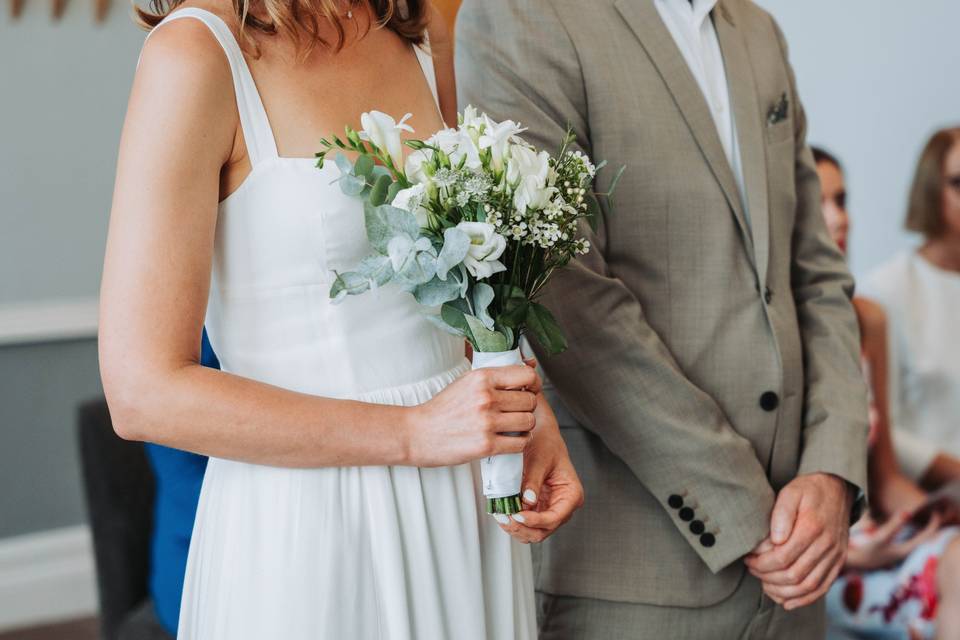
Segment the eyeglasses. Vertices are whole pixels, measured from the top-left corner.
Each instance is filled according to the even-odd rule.
[[[955,175],[953,176],[947,176],[946,180],[946,184],[956,192],[960,193],[960,175]]]

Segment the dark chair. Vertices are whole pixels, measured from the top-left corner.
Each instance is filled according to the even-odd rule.
[[[173,640],[157,622],[149,593],[150,549],[154,500],[154,476],[142,443],[125,441],[114,433],[106,401],[101,398],[83,404],[78,411],[78,439],[89,520],[92,531],[99,594],[101,635],[104,640]]]

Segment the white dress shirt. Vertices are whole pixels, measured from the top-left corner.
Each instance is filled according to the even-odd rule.
[[[711,15],[718,0],[654,0],[655,6],[699,86],[710,109],[722,145],[737,182],[744,210],[749,221],[740,153],[735,120],[732,111],[723,58]]]
[[[912,447],[897,454],[906,470],[921,470],[930,463],[938,448],[955,456],[960,456],[960,342],[957,338],[960,314],[960,274],[943,270],[933,265],[912,249],[899,255],[870,274],[862,287],[863,295],[876,300],[884,306],[888,317],[890,375],[889,388],[892,422],[899,429],[905,430],[925,441],[925,447]],[[908,453],[923,456],[909,463],[902,458]],[[899,436],[895,444],[901,446]]]

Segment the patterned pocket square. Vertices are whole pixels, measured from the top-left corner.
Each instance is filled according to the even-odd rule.
[[[786,91],[784,92],[777,103],[771,106],[768,112],[767,118],[768,126],[772,126],[787,119],[789,111],[789,102]]]

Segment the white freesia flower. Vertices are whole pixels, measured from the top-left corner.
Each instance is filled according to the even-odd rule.
[[[485,279],[496,273],[505,271],[506,267],[499,261],[506,248],[506,238],[497,232],[493,224],[482,222],[461,222],[456,227],[469,236],[471,244],[463,263],[471,275],[479,279]]]
[[[422,206],[426,193],[426,188],[424,184],[416,184],[411,187],[398,192],[391,204],[392,206],[409,212],[414,214],[420,227],[426,227],[428,223],[429,211]]]
[[[482,166],[479,154],[479,150],[467,129],[452,129],[448,128],[437,132],[427,142],[443,151],[450,159],[455,168],[466,157],[465,168],[472,170],[480,170]]]
[[[515,136],[526,130],[510,119],[497,124],[484,114],[485,127],[483,135],[479,139],[479,149],[485,149],[489,148],[491,152],[491,163],[494,170],[499,173],[503,169],[504,159],[508,149],[508,145]]]
[[[514,187],[514,206],[517,212],[522,214],[527,208],[534,209],[542,209],[548,205],[556,189],[549,185],[550,169],[549,163],[550,155],[544,151],[538,153],[533,149],[525,145],[513,144],[509,150],[510,155],[507,167],[507,179]]]
[[[375,110],[370,112],[366,112],[361,115],[361,121],[362,129],[359,133],[360,139],[368,141],[392,159],[394,166],[398,168],[402,166],[404,162],[401,138],[401,131],[414,132],[413,128],[405,122],[413,115],[408,112],[398,123],[388,114]]]
[[[464,110],[462,116],[462,127],[480,128],[485,123],[484,116],[481,116],[475,107],[469,104]]]

